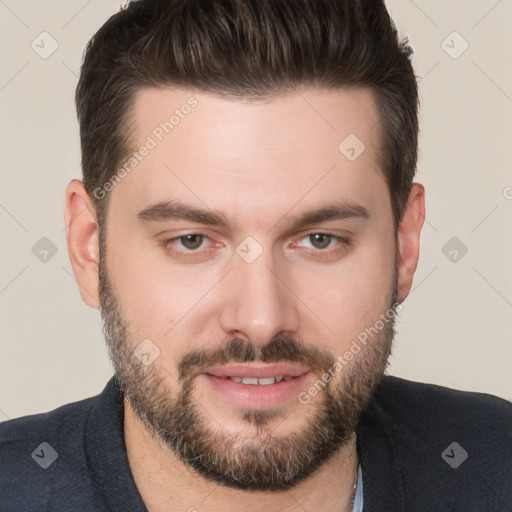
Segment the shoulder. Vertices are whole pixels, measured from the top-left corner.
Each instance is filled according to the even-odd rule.
[[[94,401],[96,397],[91,397],[83,400],[67,404],[49,412],[25,416],[0,423],[0,446],[4,447],[9,444],[37,438],[46,435],[51,437],[56,435],[65,436],[76,432],[75,427],[84,422],[93,405]]]
[[[27,416],[0,423],[0,494],[2,498],[2,510],[47,511],[53,495],[62,482],[75,481],[74,490],[69,490],[70,505],[79,497],[83,482],[87,479],[88,469],[84,446],[84,435],[87,419],[94,404],[96,397],[68,404],[46,413]]]
[[[432,449],[433,445],[442,451],[453,443],[457,443],[470,457],[480,455],[480,462],[484,467],[492,457],[498,468],[500,462],[507,465],[512,475],[512,403],[490,394],[460,391],[436,385],[414,382],[390,376],[383,378],[379,389],[375,396],[372,411],[374,416],[392,432],[401,445],[417,449]]]
[[[377,404],[395,421],[406,424],[411,423],[432,424],[445,428],[452,426],[458,430],[464,429],[465,431],[478,430],[481,436],[482,426],[492,423],[495,428],[500,426],[508,432],[512,426],[512,403],[498,397],[484,393],[460,391],[436,385],[409,381],[395,377],[385,376],[382,381],[376,397]]]
[[[504,399],[484,393],[464,392],[440,386],[409,381],[388,376],[383,378],[370,406],[363,416],[362,433],[365,445],[363,452],[367,466],[376,468],[369,475],[368,481],[380,483],[388,478],[391,485],[396,489],[394,499],[411,507],[418,503],[427,504],[439,510],[473,510],[475,506],[480,510],[508,511],[512,500],[512,404]],[[394,474],[388,477],[383,474],[387,471]]]
[[[51,446],[52,440],[57,445],[62,446],[71,451],[77,450],[81,443],[85,424],[95,401],[96,397],[92,397],[76,402],[67,404],[49,412],[25,416],[0,423],[0,464],[0,471],[4,471],[10,454],[28,455],[28,459],[32,461],[32,452],[37,448],[39,444],[45,442]],[[23,456],[12,462],[20,464],[27,458]]]

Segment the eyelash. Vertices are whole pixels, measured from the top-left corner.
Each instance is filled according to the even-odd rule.
[[[174,243],[187,236],[198,236],[203,238],[202,242],[207,239],[211,239],[209,236],[201,233],[191,233],[164,240],[162,244],[164,247],[170,254],[193,259],[203,256],[205,251],[211,250],[211,248],[207,249],[185,250],[177,250],[171,247]],[[331,233],[321,232],[311,232],[293,241],[291,244],[294,245],[298,242],[314,235],[321,235],[331,237],[331,239],[338,242],[338,248],[334,249],[308,249],[308,254],[319,255],[331,255],[349,247],[352,242],[347,238],[338,236]]]

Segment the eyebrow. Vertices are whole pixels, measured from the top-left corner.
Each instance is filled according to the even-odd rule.
[[[160,202],[149,206],[140,211],[136,216],[141,220],[145,222],[162,222],[172,220],[187,220],[195,223],[226,228],[229,228],[229,223],[225,215],[220,212],[199,208],[177,201],[169,201],[165,202]],[[321,208],[309,211],[303,213],[292,222],[292,229],[298,229],[311,224],[315,224],[331,220],[336,220],[359,219],[364,220],[370,217],[368,210],[360,204],[342,202],[344,203],[333,203]]]

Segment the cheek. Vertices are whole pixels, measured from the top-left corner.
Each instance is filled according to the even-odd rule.
[[[145,266],[132,271],[123,277],[118,278],[118,289],[124,311],[135,335],[159,339],[170,338],[174,330],[191,314],[203,295],[203,282],[198,283],[196,279],[184,279],[169,273],[160,272],[156,269]]]
[[[146,246],[141,243],[138,248],[132,247],[122,250],[123,244],[119,237],[116,249],[110,252],[108,260],[110,274],[118,293],[123,312],[130,327],[130,334],[136,344],[149,337],[160,349],[163,356],[178,358],[182,353],[190,348],[186,345],[192,340],[203,339],[201,333],[217,312],[212,310],[211,301],[215,298],[214,287],[222,276],[222,269],[214,267],[208,268],[172,265],[165,257],[164,249]]]
[[[180,311],[175,308],[182,302],[176,297],[181,297],[187,290],[175,281],[168,279],[152,256],[154,249],[143,249],[144,243],[130,242],[119,233],[112,233],[107,244],[107,264],[110,276],[117,291],[124,315],[131,329],[131,334],[135,341],[146,338],[159,339],[166,333],[179,316]]]
[[[313,281],[314,286],[307,286],[300,274],[296,276],[296,286],[302,290],[301,297],[305,304],[315,313],[316,317],[305,311],[313,322],[303,322],[304,336],[308,339],[320,341],[319,337],[324,337],[325,345],[338,354],[343,353],[353,340],[365,329],[374,325],[380,314],[387,311],[392,300],[394,277],[394,252],[391,246],[386,252],[382,244],[375,244],[375,250],[371,246],[354,253],[352,257],[346,259],[342,264],[320,272]]]

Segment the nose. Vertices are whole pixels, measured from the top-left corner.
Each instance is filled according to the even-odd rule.
[[[286,283],[286,275],[281,267],[277,267],[270,251],[265,251],[256,261],[249,263],[236,255],[233,269],[229,274],[229,280],[225,283],[226,293],[220,320],[221,327],[228,336],[244,339],[256,346],[263,346],[267,344],[276,336],[295,336],[300,328],[300,319],[298,307],[299,299]]]

